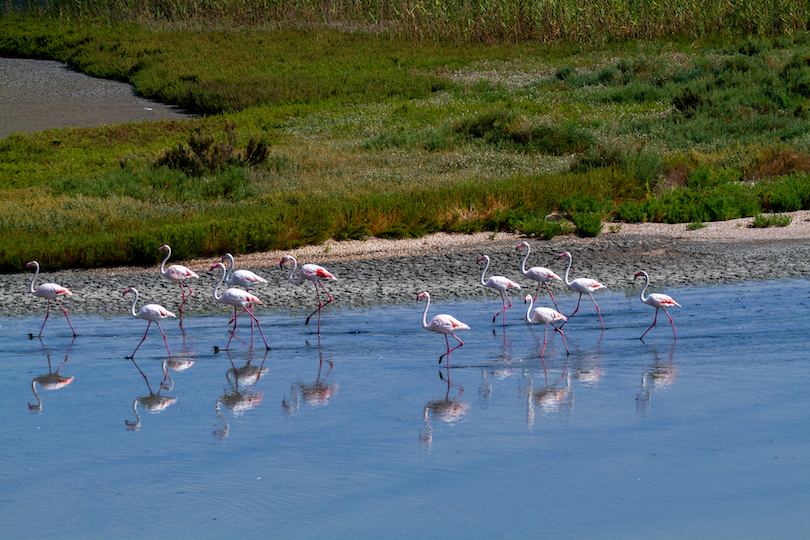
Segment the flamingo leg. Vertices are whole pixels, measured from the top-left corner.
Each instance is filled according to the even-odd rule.
[[[181,304],[179,310],[180,314],[180,318],[182,318],[183,307],[186,301],[193,293],[193,291],[189,285],[183,281],[180,282],[181,294],[182,299]],[[187,296],[185,293],[184,286],[188,288],[189,292]]]
[[[38,337],[41,337],[45,324],[47,321],[49,316],[50,304],[50,299],[49,299],[47,304],[46,315],[39,333]]]
[[[652,327],[656,325],[658,312],[659,310],[660,309],[656,308],[654,321],[650,327],[645,331],[639,339],[643,341],[643,338],[646,334]],[[673,331],[674,329],[674,322],[673,324]]]
[[[261,326],[258,320],[248,308],[253,305],[251,303],[250,306],[245,307],[237,314],[236,309],[238,308],[234,307],[234,316],[229,323],[232,321],[234,324],[232,331],[231,336],[225,350],[228,350],[232,339],[234,337],[237,325],[237,318],[243,313],[247,313],[251,317],[252,325],[255,320],[255,323],[258,327],[266,348],[266,349],[270,349],[262,330]]]
[[[667,309],[664,308],[665,313],[666,313],[670,320],[674,336],[677,341],[677,335],[675,331],[674,322],[672,318],[669,314]]]
[[[132,354],[127,358],[132,359],[134,359],[134,355],[137,351],[146,338],[148,333],[148,331],[152,321],[149,321],[146,330],[142,339],[136,347]]]
[[[580,293],[578,301],[577,306],[573,313],[568,316],[569,321],[578,310],[579,309],[581,300],[582,294]],[[561,329],[568,321],[566,319],[560,326]]]
[[[169,348],[168,341],[164,331],[163,331],[161,326],[158,321],[155,321],[160,331],[164,338],[164,341],[166,345],[168,356],[169,354],[169,359],[171,359],[171,354]],[[166,376],[168,377],[168,369],[166,372]],[[165,380],[164,378],[164,382],[165,384]]]
[[[506,292],[501,292],[502,301],[503,305],[503,309],[497,313],[493,318],[493,323],[495,322],[498,316],[505,312],[505,310],[513,305],[511,300]],[[505,313],[503,319],[505,325]],[[509,303],[508,307],[506,304],[507,300]]]
[[[567,354],[570,354],[569,351],[564,333],[561,329],[551,324],[551,325],[553,328],[561,333],[563,339]]]
[[[333,297],[331,295],[325,287],[319,280],[314,282],[317,297],[318,299],[318,308],[309,315],[306,320],[305,325],[309,325],[308,324],[311,318],[316,312],[318,315],[318,334],[320,334],[320,329],[321,309],[333,301]],[[328,297],[328,300],[324,303],[322,303],[318,288],[319,283]]]
[[[597,310],[602,328],[603,332],[605,328],[602,320],[600,308],[591,294],[589,294],[589,296],[593,302]]]
[[[551,298],[556,310],[559,311],[559,309],[557,306],[556,302],[552,293],[547,283],[544,283],[546,289]],[[539,287],[538,285],[538,289],[539,291]]]
[[[260,324],[258,320],[253,314],[251,311],[247,311],[246,307],[245,310],[250,315],[251,319],[255,322],[259,329],[264,343],[267,350],[271,349],[267,343]]]
[[[76,336],[76,333],[71,323],[66,310],[65,309],[62,305],[57,298],[55,301],[57,304],[62,310],[66,317],[68,323],[72,331],[74,336]]]
[[[545,327],[544,335],[544,339],[543,346],[541,352],[541,359],[544,355],[544,351],[546,346],[547,339],[547,336],[548,324],[546,324]]]
[[[439,358],[439,363],[443,362],[442,361],[443,357],[448,356],[449,358],[449,353],[455,350],[464,345],[464,342],[454,334],[452,333],[450,334],[460,343],[451,349],[449,346],[448,334],[445,334],[446,341],[448,349],[446,353]]]

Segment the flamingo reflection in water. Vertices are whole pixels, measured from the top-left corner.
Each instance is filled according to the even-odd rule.
[[[652,394],[652,390],[666,390],[674,385],[677,373],[677,370],[673,361],[675,348],[675,344],[673,342],[667,361],[660,361],[658,349],[652,348],[654,356],[654,362],[642,373],[641,389],[636,396],[636,413],[642,416],[646,416],[650,410]]]
[[[300,381],[292,383],[289,397],[285,396],[282,401],[282,406],[287,416],[296,416],[300,405],[299,392],[301,397],[309,406],[316,407],[325,407],[336,394],[338,389],[338,383],[327,383],[326,380],[334,368],[333,361],[327,360],[328,368],[326,372],[323,376],[322,374],[324,362],[323,353],[319,345],[319,367],[316,379],[313,383],[306,384]]]
[[[544,415],[561,413],[561,422],[568,422],[573,412],[574,400],[574,395],[567,366],[567,358],[563,366],[559,378],[549,383],[549,372],[546,365],[545,360],[541,359],[543,367],[544,383],[542,388],[536,389],[531,374],[524,372],[524,378],[528,381],[527,396],[527,425],[531,429],[534,423],[537,409]]]
[[[157,393],[153,392],[147,377],[137,364],[134,359],[130,357],[131,361],[143,378],[149,391],[149,395],[137,398],[133,401],[133,411],[136,418],[136,422],[125,421],[128,431],[139,431],[141,424],[141,418],[138,409],[139,403],[147,412],[156,413],[166,409],[177,401],[176,397],[167,396],[160,393],[167,388],[165,385],[168,379],[168,372],[164,369],[164,378]]]
[[[256,408],[263,400],[263,394],[254,388],[256,384],[267,371],[264,366],[269,350],[265,350],[263,358],[259,366],[253,364],[253,354],[251,350],[247,364],[237,368],[230,353],[226,351],[231,367],[226,373],[226,378],[228,382],[224,394],[217,399],[215,407],[216,413],[222,423],[222,427],[214,431],[214,435],[223,440],[227,438],[229,433],[229,423],[222,412],[223,406],[232,412],[235,417],[242,416],[245,412]]]
[[[424,432],[420,431],[420,443],[427,446],[428,451],[432,450],[433,434],[433,429],[431,421],[438,421],[448,425],[452,425],[460,421],[469,409],[470,403],[466,401],[462,401],[461,397],[464,391],[463,387],[451,383],[449,367],[448,365],[446,379],[439,370],[440,379],[446,381],[447,387],[444,398],[430,401],[425,406],[423,410]],[[451,386],[455,386],[459,390],[454,397],[450,398]]]
[[[42,412],[42,401],[37,391],[37,383],[44,390],[57,390],[65,387],[73,382],[74,377],[66,377],[60,374],[60,370],[68,362],[68,354],[65,355],[65,360],[57,367],[56,371],[52,371],[50,354],[46,354],[49,372],[47,374],[34,377],[31,384],[34,395],[37,400],[37,405],[32,405],[29,401],[28,406],[31,411]]]

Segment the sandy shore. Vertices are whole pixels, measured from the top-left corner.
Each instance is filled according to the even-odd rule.
[[[750,228],[750,218],[709,224],[703,229],[688,231],[685,224],[607,224],[602,235],[596,238],[558,237],[548,241],[529,239],[532,249],[527,266],[546,266],[563,276],[566,261],[556,259],[559,252],[570,251],[574,259],[570,278],[587,276],[598,280],[612,289],[627,289],[641,285],[632,279],[636,270],[647,270],[656,289],[670,290],[676,286],[724,283],[809,276],[810,270],[810,211],[794,212],[790,226],[761,229]],[[314,262],[328,267],[340,279],[327,285],[338,305],[346,307],[413,301],[417,292],[428,289],[436,301],[454,298],[497,298],[497,293],[480,285],[479,279],[483,266],[475,261],[480,254],[489,254],[493,261],[489,272],[507,276],[521,284],[528,293],[537,286],[521,275],[519,269],[525,250],[514,249],[525,238],[514,233],[451,235],[442,233],[416,239],[328,242],[285,252],[277,251],[237,256],[237,267],[250,269],[269,280],[254,291],[264,302],[260,309],[302,310],[314,303],[312,285],[294,286],[286,281],[290,270],[278,267],[283,254],[292,253],[301,262]],[[52,281],[68,287],[75,293],[64,301],[71,313],[120,315],[126,313],[130,303],[120,297],[126,287],[136,286],[144,299],[176,310],[179,302],[179,286],[160,277],[157,270],[160,257],[156,251],[156,264],[148,268],[118,268],[41,273],[38,282]],[[1,314],[18,315],[43,312],[45,302],[27,293],[32,273],[0,275],[0,289],[6,292]],[[199,273],[200,279],[189,282],[196,292],[186,306],[186,314],[222,310],[210,297],[221,274],[209,269],[218,259],[179,261]],[[562,283],[554,284],[555,294],[567,294]]]

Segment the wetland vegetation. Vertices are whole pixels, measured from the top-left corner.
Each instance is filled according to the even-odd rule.
[[[35,9],[7,9],[0,17],[0,55],[58,59],[85,73],[133,83],[140,94],[203,114],[194,119],[15,134],[0,141],[0,271],[17,271],[35,257],[48,269],[155,263],[158,246],[168,242],[179,259],[292,247],[334,239],[417,236],[439,231],[517,230],[541,239],[572,231],[598,236],[604,220],[696,223],[810,208],[810,8],[785,1],[673,2],[657,13],[652,6],[606,0],[493,3],[306,2],[221,3],[177,2],[43,2]]]

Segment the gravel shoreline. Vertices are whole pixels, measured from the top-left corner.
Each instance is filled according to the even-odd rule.
[[[591,277],[618,291],[642,285],[631,278],[638,269],[648,271],[653,289],[664,290],[683,285],[713,284],[810,276],[810,212],[792,212],[793,222],[786,228],[751,229],[749,219],[707,224],[707,228],[689,232],[684,225],[638,224],[607,224],[604,233],[596,238],[558,237],[548,241],[528,239],[533,249],[526,266],[546,266],[563,276],[567,262],[556,258],[563,250],[573,253],[572,277]],[[520,274],[519,267],[526,250],[517,251],[515,246],[526,238],[513,233],[454,235],[441,233],[418,239],[333,242],[283,252],[277,251],[235,257],[239,268],[249,268],[269,281],[253,291],[264,301],[256,310],[276,309],[299,313],[314,305],[312,285],[295,286],[286,281],[290,268],[280,269],[278,263],[285,252],[295,255],[300,263],[313,262],[326,266],[340,279],[326,284],[339,307],[354,307],[414,301],[416,293],[427,289],[435,300],[486,298],[497,300],[496,293],[480,285],[479,278],[484,265],[476,262],[478,255],[487,254],[492,258],[489,274],[505,275],[517,281],[529,293],[537,286]],[[179,304],[179,287],[158,275],[159,255],[156,250],[156,265],[146,268],[115,268],[41,273],[36,284],[52,281],[70,288],[74,294],[63,302],[69,313],[117,316],[126,314],[132,301],[120,295],[128,287],[137,287],[144,303],[159,303],[175,311]],[[0,275],[0,288],[7,300],[0,305],[1,316],[42,314],[46,302],[27,293],[33,272]],[[201,279],[188,281],[195,292],[184,308],[185,315],[224,310],[211,297],[221,273],[209,269],[218,259],[187,260],[169,262],[185,264],[197,272]],[[555,294],[567,294],[563,284],[553,284]]]

